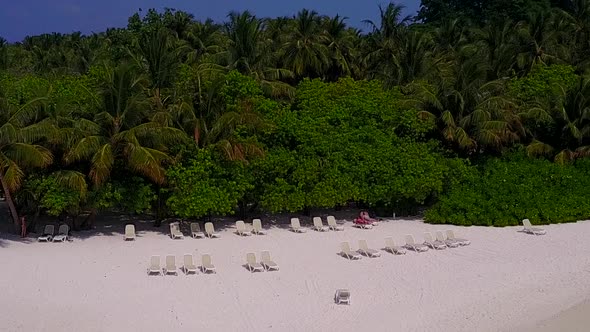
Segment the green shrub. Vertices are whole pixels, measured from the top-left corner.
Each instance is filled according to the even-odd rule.
[[[468,177],[465,181],[453,184],[440,198],[438,202],[426,212],[425,221],[432,223],[445,223],[461,225],[509,226],[520,224],[522,219],[528,218],[534,223],[553,223],[572,222],[590,217],[590,205],[582,203],[590,199],[590,160],[580,160],[574,165],[563,166],[544,160],[530,159],[519,153],[502,159],[489,159],[481,169],[476,169],[477,176]]]

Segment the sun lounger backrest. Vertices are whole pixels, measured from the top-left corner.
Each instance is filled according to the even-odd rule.
[[[63,225],[60,225],[59,230],[59,234],[62,235],[68,235],[69,230],[69,226],[65,224],[61,224]]]
[[[269,251],[262,251],[261,254],[261,261],[264,262],[270,262],[271,260],[271,256]]]
[[[291,218],[291,226],[294,228],[301,228],[300,221],[298,218]]]
[[[54,225],[46,225],[44,229],[43,235],[53,235],[55,231],[55,229]]]
[[[454,231],[452,230],[446,230],[446,234],[448,239],[453,240],[455,239]]]
[[[190,224],[191,232],[194,233],[200,233],[201,231],[200,232],[200,227],[198,223],[194,222]]]
[[[413,235],[409,234],[405,236],[406,243],[409,245],[415,245],[415,241]]]
[[[350,244],[347,242],[342,242],[341,244],[341,248],[344,253],[349,253],[351,251]]]
[[[395,245],[395,244],[392,237],[386,237],[385,240],[386,247],[394,247]]]
[[[135,234],[135,229],[134,225],[130,224],[129,224],[125,226],[125,234],[130,236],[134,236]]]
[[[257,265],[256,258],[254,253],[247,253],[247,263],[252,266]]]
[[[184,257],[184,266],[187,267],[194,267],[193,258],[194,257],[190,254],[185,254]]]
[[[166,255],[166,267],[168,270],[172,270],[176,269],[175,258],[176,257],[172,255],[168,255],[167,257]]]
[[[237,221],[236,222],[236,227],[237,231],[241,233],[245,232],[245,225],[244,221],[240,220],[239,220]]]
[[[210,255],[208,254],[203,254],[202,257],[202,265],[205,266],[211,266],[212,264],[212,260]]]
[[[529,219],[525,219],[522,221],[525,228],[532,228],[532,225]]]
[[[334,216],[328,216],[327,218],[327,222],[329,226],[337,226],[336,220]]]
[[[442,231],[436,231],[436,239],[439,241],[444,242],[445,240],[445,239],[444,235]]]
[[[150,269],[153,270],[158,270],[160,266],[160,256],[152,255],[150,261]]]
[[[434,241],[431,233],[429,232],[425,232],[424,234],[424,238],[426,242],[431,243]]]
[[[253,229],[257,231],[261,231],[262,230],[262,226],[261,221],[260,219],[254,219],[252,220],[253,224]]]
[[[205,224],[205,231],[206,233],[211,234],[215,233],[214,227],[213,223],[209,222],[208,222],[206,223]]]
[[[323,228],[323,223],[320,217],[314,217],[313,219],[313,223],[315,228],[319,229]]]
[[[363,250],[364,251],[368,251],[368,245],[366,240],[359,240],[359,249]]]

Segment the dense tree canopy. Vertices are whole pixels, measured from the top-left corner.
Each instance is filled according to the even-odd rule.
[[[590,153],[590,0],[447,1],[423,0],[416,17],[403,16],[403,7],[393,2],[374,9],[379,15],[376,21],[366,21],[367,33],[349,26],[346,18],[303,9],[289,17],[261,18],[250,12],[230,12],[224,22],[198,21],[189,13],[168,9],[131,15],[126,28],[112,28],[92,35],[49,33],[10,43],[0,38],[0,181],[15,224],[20,214],[72,215],[109,209],[135,213],[156,212],[159,219],[171,215],[188,218],[247,211],[296,211],[319,207],[333,207],[353,202],[373,208],[413,212],[421,205],[440,202],[429,218],[435,222],[466,220],[464,216],[448,216],[452,202],[466,190],[458,185],[466,174],[484,174],[469,180],[518,179],[495,171],[506,152],[517,150],[528,156],[517,161],[524,173],[537,166],[551,174],[558,171],[541,159],[571,168]],[[519,214],[497,217],[497,224],[512,224]],[[586,211],[540,218],[570,220]],[[133,188],[138,194],[129,201],[124,188]],[[574,176],[588,176],[577,167]]]

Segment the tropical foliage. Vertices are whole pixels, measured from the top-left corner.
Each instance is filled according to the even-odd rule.
[[[534,184],[542,176],[574,177],[581,198],[586,178],[584,158],[590,154],[590,0],[462,1],[423,0],[417,16],[405,16],[405,8],[393,2],[374,9],[378,19],[365,21],[366,32],[351,26],[345,17],[324,15],[305,8],[289,17],[261,18],[250,12],[230,12],[225,22],[199,21],[188,13],[171,9],[131,15],[126,28],[111,28],[91,35],[55,33],[31,36],[12,44],[0,38],[0,180],[15,226],[22,214],[70,215],[107,210],[189,218],[248,211],[296,211],[354,203],[384,211],[416,212],[421,205],[436,204],[427,216],[430,221],[511,225],[524,215],[537,222],[567,221],[586,215],[581,209],[554,208],[555,214],[528,208],[519,212],[498,206],[503,202],[496,194],[486,194],[483,188],[497,188],[495,181],[520,181],[537,194],[544,192]],[[575,194],[548,187],[546,196],[564,204]],[[503,159],[510,151],[522,151],[527,157]],[[470,199],[459,202],[468,189],[466,183],[472,186]],[[500,172],[502,165],[516,165],[506,173]],[[486,207],[477,208],[476,200],[486,201]]]

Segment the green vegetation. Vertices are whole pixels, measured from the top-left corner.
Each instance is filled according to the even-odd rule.
[[[534,222],[564,222],[590,217],[583,204],[590,179],[586,158],[590,153],[590,0],[454,1],[424,0],[416,18],[402,16],[402,7],[392,3],[378,8],[380,19],[366,22],[371,31],[364,33],[347,25],[346,18],[325,16],[303,9],[292,17],[260,18],[247,11],[229,13],[226,22],[198,21],[189,13],[169,9],[130,16],[127,27],[85,36],[79,33],[30,36],[13,45],[0,38],[0,183],[16,227],[20,216],[64,216],[93,215],[107,210],[122,213],[152,213],[158,221],[168,216],[196,218],[250,211],[291,212],[355,203],[385,213],[415,213],[425,206],[427,222],[511,226],[526,216]]]

